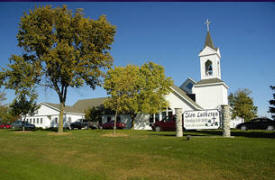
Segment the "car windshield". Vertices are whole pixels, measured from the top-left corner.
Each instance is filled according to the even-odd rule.
[[[89,121],[85,119],[79,119],[74,122],[77,122],[83,123],[84,121],[84,123]]]
[[[169,116],[165,116],[162,120],[162,121],[167,122],[174,120],[173,119],[173,117]]]
[[[256,119],[251,120],[251,122],[268,122],[273,121],[267,118],[258,118]]]
[[[80,124],[82,122],[78,121],[76,121],[71,124]]]

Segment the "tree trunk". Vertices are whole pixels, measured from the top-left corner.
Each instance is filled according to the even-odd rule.
[[[132,122],[131,121],[132,126],[131,129],[134,130],[135,120],[136,114],[130,114],[130,115]]]
[[[60,104],[60,112],[58,126],[58,133],[63,133],[63,116],[64,112],[65,104],[66,103],[62,102]]]
[[[25,122],[26,116],[23,121],[22,131],[24,132],[25,130]]]
[[[117,116],[117,109],[115,113],[114,121],[113,134],[116,134],[116,130]]]

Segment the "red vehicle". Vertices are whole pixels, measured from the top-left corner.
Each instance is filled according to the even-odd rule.
[[[0,124],[0,129],[10,129],[11,127],[11,125],[7,124]]]
[[[114,121],[109,121],[111,122],[104,123],[102,126],[103,129],[113,129],[114,125]],[[121,122],[117,122],[116,124],[116,128],[118,129],[122,129],[126,127],[126,124]]]
[[[157,121],[152,125],[152,129],[155,131],[159,132],[160,131],[175,131],[176,129],[176,116],[171,116],[173,117],[168,117],[168,118],[166,117],[162,120],[161,121]]]

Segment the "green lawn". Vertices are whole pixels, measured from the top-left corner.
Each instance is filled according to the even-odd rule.
[[[28,180],[33,179],[110,179],[191,179],[231,179],[235,180],[244,179],[275,179],[275,132],[251,131],[246,132],[234,131],[232,135],[239,135],[234,138],[228,138],[216,137],[221,131],[211,131],[189,132],[192,136],[191,140],[187,142],[186,137],[180,138],[175,138],[175,132],[162,132],[121,130],[117,133],[128,135],[124,137],[109,137],[103,136],[113,131],[101,130],[77,130],[71,131],[66,135],[57,135],[50,131],[21,132],[9,130],[0,130],[0,179],[24,179]]]

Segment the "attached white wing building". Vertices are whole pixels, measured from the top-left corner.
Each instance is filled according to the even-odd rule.
[[[35,113],[33,116],[28,116],[26,117],[26,121],[30,123],[35,125],[36,127],[47,128],[51,128],[58,127],[58,122],[60,110],[59,111],[59,106],[58,104],[46,103],[42,103],[41,102],[40,107]],[[84,114],[77,110],[70,107],[66,107],[65,109],[64,116],[64,127],[69,127],[70,123],[71,123],[78,120],[78,119],[82,119],[84,118]]]

